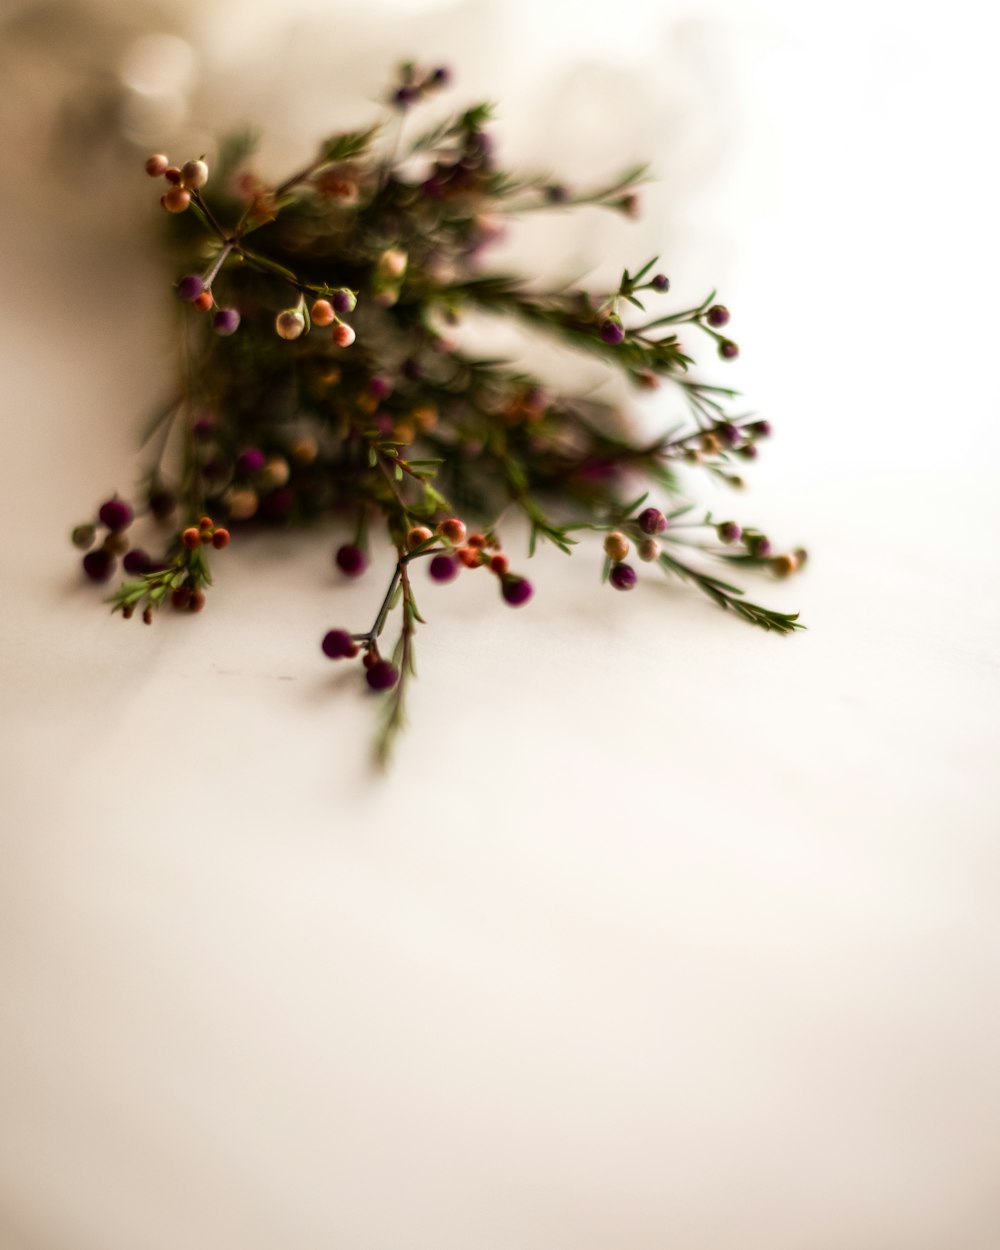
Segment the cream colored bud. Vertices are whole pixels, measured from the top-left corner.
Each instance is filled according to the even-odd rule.
[[[288,309],[278,314],[275,321],[275,329],[279,336],[286,340],[295,340],[304,332],[305,322],[303,315],[298,310]]]
[[[660,553],[660,545],[653,537],[647,537],[638,544],[637,551],[640,559],[646,562],[651,562],[656,560]]]
[[[604,550],[610,559],[616,562],[624,561],[629,551],[629,544],[624,534],[618,531],[611,531],[606,536],[604,542]]]
[[[193,160],[185,163],[181,168],[181,175],[184,186],[191,189],[199,189],[207,183],[209,175],[208,167],[203,160]]]
[[[259,502],[257,494],[252,488],[236,488],[229,491],[224,498],[231,518],[235,520],[247,520],[257,512]]]

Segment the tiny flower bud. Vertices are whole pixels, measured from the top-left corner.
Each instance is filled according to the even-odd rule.
[[[741,527],[736,523],[732,521],[727,521],[717,525],[716,530],[717,535],[720,541],[725,544],[731,544],[739,541],[742,535]]]
[[[227,337],[235,333],[240,323],[240,315],[238,311],[231,308],[218,310],[213,319],[213,328],[216,334],[222,337]]]
[[[466,525],[457,518],[449,518],[440,522],[437,527],[438,533],[449,542],[457,545],[465,541],[466,535]]]
[[[298,338],[303,332],[305,328],[305,320],[302,314],[294,309],[288,309],[279,313],[275,320],[275,328],[278,335],[285,340],[293,340]]]
[[[345,348],[350,346],[356,341],[356,334],[353,328],[349,325],[343,322],[339,322],[333,326],[332,337],[334,344],[339,347]]]
[[[208,291],[204,289],[195,299],[191,301],[193,306],[200,311],[207,311],[212,308],[214,302],[212,294]]]
[[[225,497],[230,517],[235,520],[248,520],[256,514],[259,506],[259,499],[256,491],[249,487],[232,489]]]
[[[629,544],[624,534],[619,531],[611,531],[606,536],[604,542],[604,550],[610,559],[616,562],[623,561],[629,551]]]
[[[484,557],[482,555],[481,550],[470,546],[463,546],[457,550],[457,555],[462,564],[466,567],[471,569],[478,567]]]
[[[759,454],[758,448],[752,443],[748,443],[744,447],[738,448],[736,454],[746,460],[753,460],[757,458]]]
[[[220,550],[224,548],[229,544],[231,536],[228,530],[224,528],[218,528],[213,533],[211,539],[213,548]]]
[[[150,556],[143,549],[131,549],[125,555],[123,561],[123,568],[125,572],[135,575],[140,575],[148,571],[152,562]]]
[[[432,579],[439,582],[447,582],[454,579],[458,571],[458,565],[455,557],[447,553],[439,553],[430,560],[429,573]]]
[[[741,441],[742,435],[740,429],[733,422],[720,422],[714,428],[716,435],[728,446],[733,447]]]
[[[766,536],[758,534],[745,534],[744,539],[748,552],[755,557],[761,559],[765,559],[770,556],[772,548],[772,544]]]
[[[204,292],[204,282],[201,276],[190,272],[177,282],[175,289],[178,298],[185,301],[193,301]]]
[[[656,560],[660,553],[660,545],[655,538],[650,537],[642,540],[637,547],[637,551],[640,559],[646,562],[651,562]]]
[[[721,358],[729,360],[734,359],[739,355],[739,348],[737,344],[730,340],[724,340],[719,344],[718,353]]]
[[[182,532],[181,538],[183,545],[187,548],[192,550],[199,546],[201,541],[201,536],[199,530],[193,527],[189,527]]]
[[[808,553],[806,549],[800,547],[795,549],[793,553],[797,561],[799,569],[802,569],[805,565],[808,559]]]
[[[504,573],[501,577],[501,593],[503,598],[508,605],[516,607],[524,605],[532,596],[533,588],[527,578]]]
[[[379,691],[388,690],[395,686],[399,678],[399,672],[395,666],[383,659],[379,659],[367,669],[365,676],[368,685],[372,690]]]
[[[618,345],[625,339],[625,332],[621,320],[613,313],[602,322],[599,332],[602,340],[611,345]]]
[[[619,590],[631,590],[637,583],[637,575],[635,571],[630,565],[619,563],[613,566],[609,575],[610,585]]]
[[[421,545],[433,537],[432,531],[427,526],[415,526],[410,528],[406,536],[406,545],[411,550]]]
[[[327,299],[317,299],[312,306],[310,312],[312,322],[318,326],[323,327],[333,324],[335,317],[334,307]]]
[[[281,456],[272,456],[267,459],[262,471],[265,485],[275,489],[282,487],[288,482],[290,475],[290,468],[286,459]]]
[[[92,524],[87,524],[79,525],[74,528],[71,535],[71,540],[74,546],[81,550],[86,551],[93,545],[96,537],[96,527]]]
[[[651,287],[658,292],[665,292],[669,290],[670,283],[668,277],[663,274],[656,274],[651,281]]]
[[[311,436],[304,436],[293,443],[290,449],[291,456],[298,464],[309,465],[316,460],[319,450],[317,440]]]
[[[790,575],[798,569],[798,562],[794,554],[783,554],[772,558],[769,563],[770,570],[778,577],[785,577]]]
[[[332,298],[334,311],[339,315],[349,314],[354,311],[357,305],[357,298],[353,291],[346,288],[341,288],[334,292]]]
[[[721,305],[713,305],[708,311],[706,315],[706,319],[709,325],[715,328],[720,328],[726,325],[730,319],[730,314],[727,308]]]
[[[102,544],[102,549],[114,556],[120,556],[127,552],[129,548],[129,539],[124,531],[117,531],[107,533]]]
[[[355,649],[355,644],[349,632],[341,629],[334,629],[327,632],[321,643],[321,649],[328,658],[333,659],[348,658]]]
[[[722,450],[722,442],[716,434],[709,432],[702,435],[701,440],[701,446],[703,451],[710,455],[718,455]]]
[[[188,610],[192,612],[199,612],[204,608],[206,601],[206,593],[200,588],[192,592],[188,605]]]
[[[133,518],[133,511],[129,504],[117,497],[104,503],[99,510],[99,521],[112,532],[124,530],[131,522]]]
[[[507,555],[501,552],[497,552],[490,557],[489,564],[490,571],[498,575],[502,576],[507,573],[509,566],[509,561]]]
[[[772,432],[772,427],[769,421],[765,420],[760,420],[751,423],[744,427],[745,432],[749,433],[756,438],[765,438],[770,436]]]
[[[152,608],[148,606],[143,610],[142,619],[145,625],[152,625],[153,615]]]
[[[169,160],[165,155],[159,154],[149,156],[145,162],[144,168],[146,173],[151,177],[160,177],[165,173],[169,166]]]
[[[167,211],[173,213],[181,213],[189,207],[191,200],[190,192],[180,187],[174,187],[161,198],[161,206]]]
[[[180,586],[173,590],[171,596],[171,602],[173,607],[180,610],[187,608],[191,600],[192,593],[190,588],[186,586]]]
[[[471,548],[483,548],[487,545],[487,541],[485,535],[479,533],[475,533],[468,536],[467,545]]]
[[[361,575],[367,567],[368,561],[366,554],[361,548],[354,544],[344,544],[335,552],[335,561],[338,567],[345,575],[353,577]]]
[[[643,532],[650,535],[661,533],[667,528],[667,519],[661,511],[654,507],[648,507],[641,512],[638,517],[638,525]]]
[[[175,166],[168,166],[164,171],[163,176],[167,182],[174,186],[179,186],[181,179],[181,172],[179,168]]]
[[[236,468],[238,473],[249,476],[259,473],[265,465],[265,455],[259,448],[251,447],[241,452],[236,461]]]
[[[391,248],[383,252],[377,263],[376,270],[376,275],[378,279],[396,281],[401,280],[407,270],[408,258],[407,253],[401,249]]]
[[[115,557],[109,552],[99,548],[87,553],[82,560],[83,571],[90,580],[97,582],[106,582],[112,576],[115,566]]]
[[[192,189],[199,189],[207,183],[209,174],[208,166],[202,160],[193,160],[185,163],[181,168],[181,177],[185,186]]]

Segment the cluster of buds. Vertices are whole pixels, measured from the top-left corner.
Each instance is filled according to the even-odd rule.
[[[392,91],[391,102],[399,110],[405,110],[425,99],[429,93],[446,87],[451,82],[451,74],[447,67],[442,66],[429,70],[421,70],[410,62],[402,67],[398,86]]]
[[[465,523],[458,518],[450,517],[438,523],[435,531],[424,525],[412,526],[406,536],[406,544],[411,552],[420,552],[434,542],[443,543],[443,549],[434,548],[428,568],[429,576],[438,583],[453,582],[462,567],[469,569],[486,568],[499,579],[501,596],[508,605],[516,607],[526,604],[533,594],[533,587],[529,579],[509,571],[509,559],[502,550],[500,540],[495,533],[468,532]]]
[[[128,573],[146,572],[152,565],[152,560],[144,550],[130,546],[128,531],[134,519],[134,510],[128,502],[115,496],[100,505],[96,519],[78,525],[73,529],[71,537],[74,546],[85,553],[82,559],[82,569],[87,579],[99,583],[107,582],[116,571],[118,559],[122,558],[124,570]],[[103,528],[104,536],[98,544],[99,533]]]
[[[208,166],[202,158],[190,160],[179,167],[171,164],[168,157],[162,154],[153,154],[145,161],[145,171],[151,177],[162,177],[170,184],[170,188],[161,198],[161,205],[167,212],[178,213],[186,211],[190,206],[193,198],[207,183],[209,176]]]

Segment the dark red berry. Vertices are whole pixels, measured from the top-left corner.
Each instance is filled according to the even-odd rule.
[[[141,549],[132,549],[125,554],[123,561],[124,571],[130,574],[140,575],[149,571],[151,559],[147,552]]]
[[[116,498],[103,503],[99,512],[99,519],[110,531],[115,532],[125,529],[131,522],[133,518],[132,508],[123,500]]]
[[[736,523],[732,521],[729,521],[718,524],[716,528],[717,534],[721,542],[729,544],[739,541],[742,535],[741,527]]]
[[[366,554],[361,548],[353,544],[345,544],[338,549],[335,554],[335,561],[339,569],[347,576],[359,576],[367,569],[368,560]]]
[[[719,345],[718,351],[721,358],[726,359],[735,359],[739,354],[739,348],[737,344],[730,340],[723,340]]]
[[[321,647],[324,654],[331,659],[347,658],[357,651],[351,635],[347,631],[340,629],[335,629],[327,632],[321,643]]]
[[[651,281],[651,285],[653,289],[661,293],[669,290],[670,282],[668,277],[663,274],[656,274]]]
[[[653,535],[663,532],[667,527],[667,519],[661,511],[653,506],[643,510],[638,517],[638,523],[641,530],[646,534]]]
[[[612,586],[619,590],[631,590],[637,583],[637,575],[634,569],[629,564],[619,563],[613,566],[609,575],[609,579]]]
[[[82,565],[84,572],[88,578],[96,582],[106,582],[113,574],[116,562],[112,554],[100,548],[87,553],[82,560]]]
[[[397,668],[386,660],[379,659],[366,670],[366,681],[370,688],[377,691],[382,691],[390,689],[398,682],[399,674]]]
[[[505,602],[511,606],[522,606],[532,597],[533,587],[529,580],[518,575],[506,574],[501,576],[501,593]]]
[[[430,562],[429,571],[431,578],[439,582],[448,582],[454,579],[458,571],[458,563],[452,555],[445,553],[439,553],[433,557]]]
[[[716,328],[720,328],[726,325],[730,319],[730,314],[727,308],[721,305],[714,305],[708,311],[706,315],[706,319],[709,325]]]

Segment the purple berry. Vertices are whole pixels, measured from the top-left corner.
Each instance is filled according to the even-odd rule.
[[[392,381],[388,378],[382,375],[375,375],[370,378],[368,385],[369,394],[378,400],[386,399],[392,393],[393,387]]]
[[[99,510],[99,519],[110,531],[116,532],[126,529],[133,519],[133,512],[130,506],[125,501],[115,498],[104,503]]]
[[[706,319],[709,325],[716,328],[720,328],[726,325],[730,319],[730,314],[727,308],[721,305],[714,305],[708,311],[706,315]]]
[[[344,544],[335,552],[335,561],[338,567],[345,575],[353,577],[361,575],[365,570],[368,563],[367,556],[361,548],[353,544]]]
[[[506,603],[515,607],[522,606],[532,597],[533,591],[532,585],[528,579],[515,575],[506,575],[501,578],[501,590],[502,596]]]
[[[641,512],[638,517],[638,525],[643,532],[650,535],[661,533],[667,528],[667,519],[661,511],[654,507],[648,507]]]
[[[766,559],[771,555],[772,549],[772,545],[770,541],[766,536],[760,535],[750,535],[745,538],[746,547],[752,556],[761,559]]]
[[[112,576],[115,566],[115,560],[111,553],[106,551],[101,547],[87,553],[82,560],[83,571],[88,578],[96,582],[106,582]]]
[[[205,289],[204,281],[199,274],[187,274],[179,280],[175,288],[177,296],[182,300],[191,302],[197,299]]]
[[[619,563],[613,566],[610,572],[609,579],[611,583],[616,589],[625,591],[630,590],[636,585],[638,579],[635,571],[629,564]]]
[[[260,449],[253,447],[244,450],[237,459],[236,466],[238,473],[248,476],[258,473],[263,469],[267,458]]]
[[[348,291],[343,289],[338,289],[333,294],[331,298],[331,302],[335,312],[339,315],[347,314],[353,311],[356,306],[356,301],[352,294]]]
[[[379,659],[366,670],[366,681],[370,688],[377,691],[382,691],[390,689],[395,686],[399,678],[399,673],[396,667],[387,661]]]
[[[669,278],[663,274],[656,274],[651,281],[651,287],[658,292],[668,292],[670,285]]]
[[[769,421],[765,420],[760,420],[751,423],[745,427],[745,431],[758,438],[765,438],[770,436],[772,432],[772,427]]]
[[[732,521],[728,521],[719,524],[716,528],[717,535],[721,542],[728,544],[738,542],[742,535],[741,527],[736,523]]]
[[[140,575],[149,571],[151,559],[147,552],[141,549],[132,549],[125,554],[123,561],[123,567],[126,573]]]
[[[219,336],[225,337],[234,334],[240,323],[240,315],[237,310],[230,308],[218,310],[213,319],[213,328]]]
[[[454,579],[458,571],[458,562],[452,555],[445,553],[439,553],[432,558],[429,567],[429,573],[432,579],[439,582],[448,582]]]
[[[603,341],[611,345],[618,345],[624,340],[625,332],[621,322],[617,317],[610,317],[601,324],[600,331],[600,336]]]
[[[713,427],[714,431],[723,442],[728,446],[732,447],[739,443],[742,437],[740,429],[736,425],[731,422],[720,422]]]
[[[734,359],[739,355],[739,348],[737,344],[730,340],[723,340],[719,345],[718,352],[721,358],[729,360]]]
[[[348,658],[355,652],[355,644],[351,636],[347,631],[340,629],[335,629],[327,632],[322,641],[321,645],[323,653],[330,659]]]

